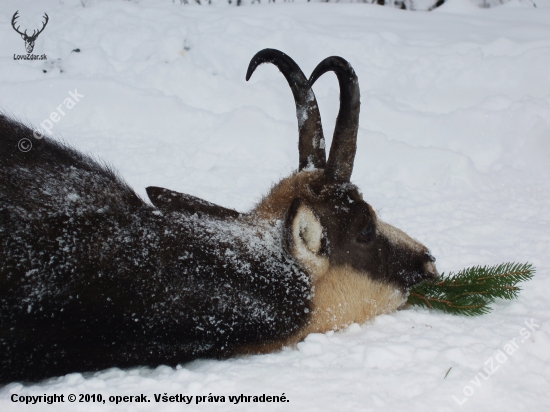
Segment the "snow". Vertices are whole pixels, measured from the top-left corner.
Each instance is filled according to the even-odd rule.
[[[311,335],[302,343],[278,353],[218,361],[200,360],[176,368],[110,370],[82,375],[77,373],[26,386],[14,382],[0,389],[0,409],[44,411],[175,410],[298,410],[302,411],[547,410],[550,406],[550,312],[550,79],[550,1],[511,1],[502,6],[483,10],[469,0],[449,0],[434,12],[411,12],[367,4],[284,3],[235,6],[219,0],[210,6],[159,0],[24,1],[4,0],[0,5],[0,108],[38,127],[70,96],[69,91],[84,96],[51,127],[55,136],[112,164],[144,199],[146,186],[163,186],[242,211],[249,210],[272,184],[298,167],[297,123],[292,94],[284,78],[273,65],[261,65],[248,83],[244,78],[250,58],[265,47],[278,48],[294,58],[307,76],[323,58],[338,54],[349,61],[358,75],[362,98],[358,148],[352,179],[381,217],[429,246],[441,272],[457,271],[472,265],[489,265],[509,261],[534,263],[537,273],[514,302],[496,301],[492,313],[472,319],[412,308],[381,316],[367,324],[350,326],[347,330]],[[151,403],[74,403],[22,405],[11,401],[12,395],[99,394],[107,397],[146,394]],[[334,76],[326,75],[313,86],[320,105],[328,148],[338,107],[338,85]],[[13,54],[25,54],[24,43],[9,22],[17,9],[22,27],[40,27],[44,11],[51,19],[36,41],[34,54],[47,54],[48,61],[13,60]],[[224,395],[227,402],[156,403],[153,394]],[[285,395],[289,403],[229,403],[228,395]],[[504,359],[506,345],[514,339],[518,348]],[[484,380],[492,363],[494,373]]]

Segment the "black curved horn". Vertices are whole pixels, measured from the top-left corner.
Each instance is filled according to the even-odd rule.
[[[295,101],[299,132],[299,170],[312,167],[322,169],[326,166],[325,142],[322,127],[320,114],[315,96],[308,84],[307,79],[299,67],[294,60],[284,53],[275,49],[264,49],[259,52],[251,59],[246,76],[247,82],[255,70],[261,63],[271,63],[278,67],[278,68],[285,77],[292,91]]]
[[[340,88],[340,106],[337,118],[332,142],[326,167],[326,174],[328,179],[340,182],[349,182],[352,173],[354,160],[356,152],[360,105],[360,93],[357,76],[349,63],[343,58],[337,56],[333,56],[325,59],[315,68],[309,79],[308,86],[311,87],[320,76],[329,71],[333,71],[336,75],[338,79]]]

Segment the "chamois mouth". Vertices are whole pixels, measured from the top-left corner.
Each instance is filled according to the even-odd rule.
[[[408,289],[426,280],[433,280],[437,278],[439,274],[435,265],[436,258],[427,250],[424,254],[424,262],[422,270],[418,271],[414,271],[407,273],[403,276],[405,288]]]
[[[436,279],[438,274],[434,264],[430,262],[425,266],[432,266],[421,272],[415,271],[404,273],[400,278],[400,287],[401,285],[406,292],[412,287],[424,281]]]

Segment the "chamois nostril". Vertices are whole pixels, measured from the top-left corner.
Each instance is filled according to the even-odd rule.
[[[436,260],[436,258],[428,252],[425,252],[425,255],[428,260],[432,262],[435,262]]]

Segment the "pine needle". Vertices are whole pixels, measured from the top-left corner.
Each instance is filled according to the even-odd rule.
[[[447,313],[473,316],[488,313],[491,309],[488,305],[498,298],[511,300],[517,298],[520,288],[515,285],[520,282],[530,280],[536,271],[531,264],[506,263],[489,267],[477,266],[465,269],[455,274],[451,272],[448,276],[440,275],[437,279],[423,282],[412,287],[409,294],[408,304],[421,306],[431,309],[437,309]]]

